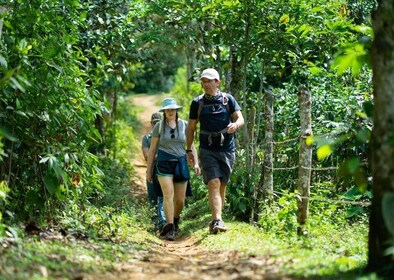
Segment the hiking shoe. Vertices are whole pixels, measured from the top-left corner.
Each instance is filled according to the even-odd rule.
[[[165,225],[160,233],[160,237],[161,236],[165,239],[170,241],[174,241],[175,239],[175,228],[174,224],[170,223],[172,224],[167,224]]]
[[[217,234],[219,232],[225,232],[227,230],[225,225],[223,221],[219,219],[216,219],[211,222],[209,226],[209,230],[211,234]]]
[[[160,236],[165,236],[171,229],[174,225],[172,224],[165,224],[161,230],[160,232]]]
[[[155,225],[155,229],[156,233],[157,231],[161,232],[164,227],[165,227],[166,223],[165,221],[160,221],[161,222],[157,222]]]
[[[175,233],[176,235],[179,231],[179,224],[180,218],[174,218]]]
[[[176,236],[175,227],[174,227],[168,232],[167,233],[164,238],[169,241],[174,241]]]

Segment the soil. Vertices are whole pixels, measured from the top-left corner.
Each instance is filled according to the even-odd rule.
[[[168,241],[160,240],[158,245],[153,244],[149,251],[140,251],[136,254],[130,255],[130,260],[126,263],[120,263],[115,267],[115,271],[93,276],[84,277],[84,279],[158,279],[165,280],[198,279],[208,280],[217,279],[291,279],[282,276],[278,276],[278,264],[274,264],[270,257],[247,255],[234,251],[212,252],[200,244],[199,240],[196,240],[189,236],[180,236],[176,241]],[[163,98],[153,95],[134,95],[131,102],[146,109],[138,116],[143,125],[141,136],[150,130],[150,117],[153,112],[157,111],[159,107],[155,106],[157,98]],[[142,199],[146,198],[145,176],[146,164],[141,153],[131,160],[136,170],[136,188],[135,193]]]
[[[156,105],[158,99],[163,97],[156,95],[150,95],[140,94],[132,96],[131,101],[132,104],[138,104],[139,107],[144,108],[139,115],[139,119],[142,125],[140,132],[140,136],[141,137],[137,138],[142,140],[143,135],[149,133],[152,127],[150,123],[151,115],[159,110],[160,107]],[[147,196],[146,189],[146,184],[145,179],[147,163],[143,157],[141,149],[132,160],[132,166],[134,166],[135,175],[134,178],[135,189],[133,191],[133,195],[140,201],[146,201]]]

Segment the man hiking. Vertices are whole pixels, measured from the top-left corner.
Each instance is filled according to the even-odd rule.
[[[244,119],[239,105],[233,96],[220,91],[219,87],[221,82],[218,72],[212,68],[208,68],[203,71],[200,77],[201,83],[204,93],[192,100],[190,108],[188,125],[186,134],[187,138],[186,142],[188,159],[190,163],[194,164],[195,160],[191,148],[194,140],[197,123],[200,123],[199,143],[200,141],[199,154],[204,183],[208,185],[208,195],[212,218],[209,228],[210,233],[216,234],[227,230],[222,218],[222,211],[225,201],[225,195],[226,189],[233,167],[235,160],[235,151],[234,134],[244,123]]]

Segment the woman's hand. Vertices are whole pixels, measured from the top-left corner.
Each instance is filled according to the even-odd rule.
[[[192,152],[188,152],[187,155],[188,160],[189,164],[194,165],[195,165],[195,163],[194,154]]]

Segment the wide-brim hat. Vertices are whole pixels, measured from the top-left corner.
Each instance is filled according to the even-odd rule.
[[[177,103],[175,99],[173,98],[165,98],[162,102],[162,108],[159,109],[159,112],[162,112],[167,109],[175,109],[177,110],[182,109],[182,106],[177,105]]]

